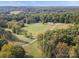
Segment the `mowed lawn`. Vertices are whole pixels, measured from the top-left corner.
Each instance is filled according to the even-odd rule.
[[[27,30],[28,32],[34,34],[32,35],[36,36],[40,33],[43,33],[48,30],[61,29],[65,29],[69,27],[70,26],[72,26],[72,24],[67,24],[61,23],[49,24],[45,23],[47,24],[38,23],[34,23],[36,24],[25,24],[25,27],[21,28],[24,30]]]

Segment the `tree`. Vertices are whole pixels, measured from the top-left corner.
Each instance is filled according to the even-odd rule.
[[[14,46],[10,44],[5,44],[2,48],[1,52],[4,52],[2,54],[0,54],[1,57],[4,57],[4,55],[7,55],[5,57],[15,57],[15,58],[23,58],[25,54],[25,52],[23,48],[18,46]],[[5,52],[5,53],[4,53]]]
[[[42,14],[44,15],[40,15],[40,19],[43,24],[47,22],[46,14]]]
[[[13,32],[14,33],[19,34],[21,26],[20,26],[16,24],[17,25],[13,26],[12,30]]]
[[[77,58],[77,49],[73,47],[70,47],[69,52],[69,58]]]
[[[19,46],[14,46],[12,50],[11,48],[11,51],[12,55],[13,55],[17,58],[23,58],[25,54],[25,52],[23,48]]]
[[[7,27],[7,20],[0,20],[0,27],[5,28]]]
[[[59,42],[57,46],[56,47],[56,57],[59,58],[66,58],[70,56],[68,56],[69,48],[66,43]]]
[[[17,22],[15,21],[17,20],[11,20],[13,21],[8,21],[7,24],[9,29],[12,29]]]
[[[0,51],[2,47],[3,46],[8,43],[6,40],[0,39]]]
[[[39,46],[40,49],[41,47],[42,54],[44,57],[44,42],[43,33],[42,35],[41,33],[37,35],[38,42]]]
[[[32,33],[29,33],[28,37],[29,35],[29,38],[33,39],[33,37]]]

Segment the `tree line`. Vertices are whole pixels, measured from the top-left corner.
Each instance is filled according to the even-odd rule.
[[[34,14],[26,15],[26,23],[30,24],[31,23],[36,23],[40,22],[44,24],[45,23],[49,22],[56,23],[74,23],[78,24],[79,22],[79,16],[78,18],[79,14],[77,13],[78,14],[74,13],[63,13],[59,14],[61,13],[54,14],[50,13],[46,14],[41,13],[43,14]]]
[[[23,23],[31,24],[32,23],[39,23],[39,22],[43,23],[43,24],[48,22],[57,23],[74,23],[78,24],[79,22],[79,16],[78,18],[79,14],[76,12],[71,11],[73,12],[69,13],[71,12],[59,13],[34,13],[36,14],[31,13],[27,14],[28,13],[23,13],[15,15],[12,15],[0,14],[0,18],[1,20],[0,21],[2,26],[2,22],[4,23],[9,21],[16,20],[17,22],[20,21]],[[5,21],[2,21],[3,19]]]

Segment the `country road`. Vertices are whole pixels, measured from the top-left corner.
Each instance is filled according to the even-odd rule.
[[[34,39],[34,40],[30,42],[27,44],[20,45],[23,47],[29,46],[30,45],[36,41],[38,40],[36,39]]]

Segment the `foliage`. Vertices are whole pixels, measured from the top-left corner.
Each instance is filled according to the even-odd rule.
[[[78,41],[79,38],[77,37],[79,34],[78,35],[79,30],[77,29],[79,29],[78,25],[76,25],[67,29],[63,29],[53,30],[49,30],[44,33],[45,34],[40,34],[37,36],[38,42],[38,43],[42,48],[41,49],[44,53],[46,56],[51,57],[78,57],[78,55],[76,51],[77,50],[78,52],[78,49],[70,48],[75,46],[76,48],[76,45],[79,46]],[[71,53],[74,53],[73,55],[70,55],[69,52]],[[70,51],[69,49],[72,49],[71,52]],[[78,47],[77,46],[77,48],[78,48]]]
[[[8,57],[6,58],[11,57],[21,58],[24,57],[25,53],[24,49],[22,47],[10,45],[11,44],[5,44],[2,48],[0,55],[2,57]]]
[[[2,47],[3,46],[8,43],[6,40],[4,40],[0,39],[0,51]]]
[[[69,47],[68,47],[66,43],[63,43],[59,42],[56,47],[56,58],[68,58]]]

